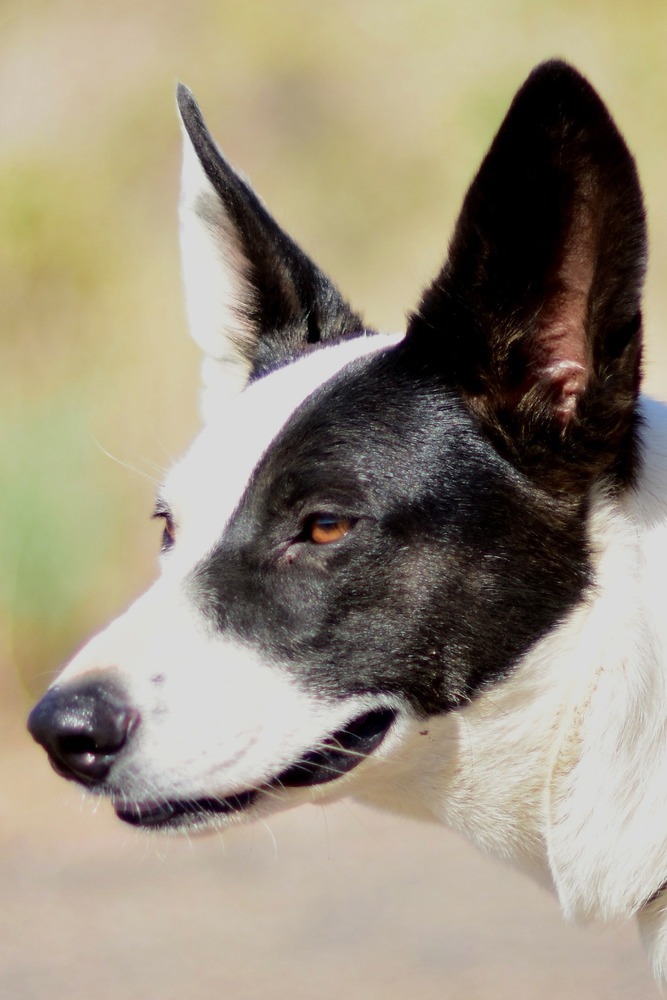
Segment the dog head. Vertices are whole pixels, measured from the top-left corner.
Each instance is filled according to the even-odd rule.
[[[59,773],[111,798],[119,817],[136,826],[171,829],[221,825],[266,814],[324,794],[341,795],[372,779],[391,783],[405,747],[428,719],[457,712],[510,676],[532,648],[554,632],[583,599],[592,575],[587,516],[593,490],[619,491],[633,479],[640,344],[639,300],[644,266],[644,214],[633,161],[600,100],[580,75],[561,63],[539,67],[518,93],[464,202],[446,262],[398,337],[371,332],[322,273],[288,237],[218,151],[188,90],[178,89],[185,144],[181,214],[186,304],[192,333],[204,353],[203,430],[158,493],[155,515],[165,523],[160,578],[129,610],[83,648],[32,712],[29,727]]]

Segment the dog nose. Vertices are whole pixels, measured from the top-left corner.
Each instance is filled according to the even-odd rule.
[[[64,777],[91,787],[103,782],[134,731],[139,720],[139,713],[127,704],[127,699],[118,685],[108,679],[99,678],[76,684],[68,684],[51,688],[32,710],[28,720],[28,729],[35,740],[44,747],[55,770]]]

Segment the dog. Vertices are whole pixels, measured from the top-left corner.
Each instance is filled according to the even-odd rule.
[[[667,552],[667,408],[640,395],[641,295],[646,259],[645,214],[635,164],[607,109],[587,81],[563,61],[539,65],[517,93],[464,200],[445,262],[398,336],[374,332],[276,222],[216,147],[191,93],[180,85],[177,97],[184,134],[181,223],[186,308],[192,334],[203,352],[202,431],[159,490],[154,514],[163,527],[161,575],[145,594],[78,653],[31,712],[28,727],[60,775],[110,799],[119,818],[135,827],[166,832],[228,827],[304,803],[346,796],[399,813],[436,820],[554,889],[566,917],[608,920],[636,915],[658,980],[667,981],[667,621],[663,599]]]

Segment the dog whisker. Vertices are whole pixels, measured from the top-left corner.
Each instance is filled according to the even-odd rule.
[[[159,485],[164,475],[166,470],[146,460],[146,464],[150,466],[155,474],[151,474],[114,455],[110,452],[101,444],[94,436],[93,440],[97,448],[108,458],[116,464],[129,471],[149,481],[155,485]]]

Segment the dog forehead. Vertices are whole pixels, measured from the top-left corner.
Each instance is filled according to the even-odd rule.
[[[255,469],[273,441],[299,407],[319,389],[344,372],[345,368],[355,361],[395,346],[402,338],[403,334],[375,334],[361,336],[335,345],[322,347],[250,384],[243,392],[219,409],[212,420],[206,424],[182,459],[168,473],[160,494],[172,511],[179,534],[187,541],[187,560],[191,563],[202,556],[216,543],[243,495]],[[176,562],[177,551],[186,547],[177,544],[169,560]]]

